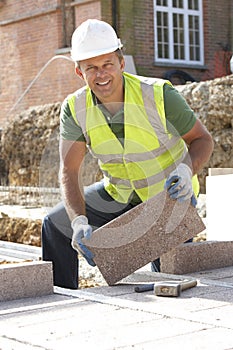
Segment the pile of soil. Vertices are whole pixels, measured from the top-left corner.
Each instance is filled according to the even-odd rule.
[[[28,219],[24,218],[13,218],[9,217],[5,214],[1,213],[0,222],[0,240],[31,245],[41,247],[41,220],[37,219],[37,220]]]

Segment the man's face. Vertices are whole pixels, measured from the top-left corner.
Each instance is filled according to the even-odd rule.
[[[123,102],[123,84],[122,73],[125,65],[124,60],[120,62],[118,57],[116,53],[110,53],[100,56],[80,61],[80,68],[76,67],[76,72],[86,83],[102,103]]]

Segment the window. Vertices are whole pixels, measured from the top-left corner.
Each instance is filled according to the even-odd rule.
[[[204,61],[203,52],[203,32],[202,9],[202,0],[154,0],[154,14],[155,36],[155,61],[162,63],[182,64],[203,65]]]

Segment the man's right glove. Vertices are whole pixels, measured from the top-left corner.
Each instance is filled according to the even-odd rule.
[[[73,230],[72,242],[71,244],[74,249],[81,253],[81,254],[91,266],[96,266],[96,265],[93,259],[94,257],[93,253],[90,251],[82,241],[82,238],[90,239],[91,237],[92,231],[92,227],[88,224],[88,220],[86,216],[82,215],[79,215],[81,216],[77,216],[71,223],[71,226]]]
[[[183,202],[187,200],[191,199],[191,204],[195,207],[197,203],[196,199],[193,193],[192,182],[192,172],[189,166],[183,163],[180,163],[175,170],[171,172],[166,181],[165,184],[164,188],[168,191],[168,193],[172,199],[176,199],[180,202]]]

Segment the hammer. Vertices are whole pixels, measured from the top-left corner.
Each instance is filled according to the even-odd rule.
[[[193,279],[184,279],[186,280],[179,281],[173,280],[175,281],[164,281],[158,282],[154,284],[146,284],[139,286],[135,287],[135,292],[139,292],[138,293],[146,291],[154,290],[155,295],[158,296],[173,296],[177,297],[180,296],[181,292],[182,291],[196,286],[197,284],[197,280]]]

